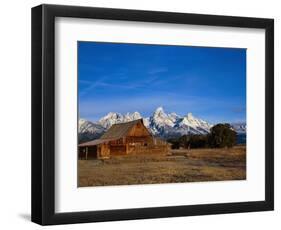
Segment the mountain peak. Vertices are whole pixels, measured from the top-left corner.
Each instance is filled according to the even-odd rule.
[[[99,120],[110,118],[114,118],[112,117],[116,118],[120,116],[121,114],[113,112],[109,112],[109,113]]]
[[[193,119],[194,118],[192,113],[190,111],[187,115],[188,120],[189,119]]]
[[[132,116],[141,117],[141,114],[140,113],[136,111],[137,112],[132,113]]]
[[[79,123],[83,123],[88,121],[87,120],[83,118],[79,118]]]
[[[154,113],[158,114],[159,113],[164,113],[164,108],[161,106],[157,108],[156,109]]]
[[[164,110],[163,107],[158,107],[154,112],[152,117],[154,117],[156,119],[162,119],[167,117],[167,115]]]
[[[136,120],[142,118],[141,114],[140,113],[136,111],[137,112],[130,113],[126,113],[124,116],[124,121],[129,121]]]
[[[108,114],[100,119],[98,123],[107,129],[107,128],[111,127],[114,124],[121,122],[123,119],[123,115],[118,113],[113,112],[109,112]]]
[[[150,125],[154,131],[160,128],[161,127],[173,127],[175,119],[173,119],[168,115],[165,113],[163,107],[158,107],[153,114],[154,115],[149,118],[150,122]]]
[[[230,124],[236,132],[241,134],[242,133],[246,133],[247,127],[246,122],[235,122]]]

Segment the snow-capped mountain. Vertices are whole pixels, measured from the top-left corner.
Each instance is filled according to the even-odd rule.
[[[184,131],[185,129],[189,129],[190,134],[191,133],[200,134],[205,134],[209,133],[211,128],[214,125],[212,125],[205,121],[201,119],[196,118],[191,114],[193,113],[189,113],[181,119],[175,127]]]
[[[79,141],[86,141],[98,138],[103,134],[106,130],[102,125],[88,121],[84,119],[79,119],[78,129],[79,137]]]
[[[121,113],[116,113],[110,112],[105,116],[100,119],[97,123],[106,129],[110,128],[113,124],[121,123],[126,122],[132,121],[135,120],[142,118],[140,114],[141,113],[136,112],[132,113],[128,113],[124,115],[120,114]]]
[[[239,123],[231,123],[232,128],[239,134],[243,134],[246,133],[246,127],[247,129],[246,123],[242,122],[237,122]]]
[[[128,113],[124,115],[124,121],[129,121],[136,120],[142,118],[139,112],[136,112],[132,113]]]
[[[106,129],[107,129],[113,125],[114,124],[123,122],[124,118],[122,114],[110,112],[111,113],[109,113],[105,116],[101,118],[98,122],[98,124],[99,124]]]
[[[145,126],[149,129],[152,134],[164,138],[175,137],[184,135],[195,134],[208,134],[213,125],[204,120],[194,117],[191,112],[184,116],[180,116],[175,113],[166,113],[162,107],[158,107],[152,114],[150,117],[143,118],[141,115],[139,112],[129,113],[123,114],[111,112],[109,113],[98,121],[94,123],[83,119],[79,119],[79,140],[86,140],[99,138],[104,132],[114,124],[126,122],[131,121],[142,118]],[[246,133],[246,123],[235,123],[231,124],[234,130],[239,133]]]
[[[152,134],[161,136],[161,134],[163,135],[173,128],[175,125],[176,120],[175,115],[167,114],[165,113],[163,108],[162,107],[158,107],[155,111],[152,116],[148,118],[147,122],[145,125],[149,128],[152,133]]]
[[[168,137],[184,135],[185,134],[204,134],[208,133],[212,125],[203,120],[196,118],[190,113],[183,117],[180,116],[175,113],[166,113],[162,107],[158,107],[150,117],[143,118],[144,124],[150,131],[154,135],[166,138]],[[79,120],[79,140],[83,140],[94,139],[99,137],[109,128],[114,124],[131,121],[142,118],[141,114],[137,112],[131,113],[127,113],[123,115],[119,113],[110,112],[105,116],[95,123],[82,119]]]
[[[180,136],[186,134],[205,134],[209,133],[210,129],[213,126],[206,121],[196,118],[190,113],[183,117],[180,116],[175,113],[165,114],[163,107],[158,107],[153,114],[149,119],[149,125],[147,126],[151,131],[154,135],[160,136],[163,137]]]

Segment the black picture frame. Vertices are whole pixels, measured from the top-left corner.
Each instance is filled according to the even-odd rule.
[[[149,218],[156,218],[216,214],[274,210],[274,204],[274,19],[238,17],[177,13],[101,8],[54,5],[42,5],[32,8],[32,210],[32,221],[42,225],[65,224],[91,222],[125,220]],[[266,120],[265,135],[265,201],[212,204],[147,208],[79,212],[65,213],[55,213],[55,107],[55,49],[54,45],[55,29],[55,17],[62,17],[119,20],[145,22],[202,25],[265,29],[266,38],[265,63],[265,89],[266,95],[265,116]]]

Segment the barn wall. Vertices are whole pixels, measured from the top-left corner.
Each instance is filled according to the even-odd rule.
[[[128,151],[129,154],[137,154],[135,155],[142,154],[165,154],[169,153],[169,147],[166,145],[151,145],[145,146],[139,145],[135,145],[133,146],[129,146]]]
[[[103,144],[98,145],[98,158],[104,159],[109,158],[110,154],[110,148],[108,144],[103,143]]]
[[[127,144],[134,143],[149,144],[153,143],[153,138],[149,136],[129,136],[127,137],[126,138],[126,142]]]
[[[125,155],[130,155],[147,154],[165,154],[169,153],[170,149],[169,145],[162,141],[162,142],[157,144],[153,144],[153,142],[148,144],[139,143],[117,144],[101,144],[97,146],[92,146],[88,147],[88,154],[87,159],[105,159],[116,156]],[[79,150],[79,159],[86,159],[86,147],[80,147]]]
[[[110,153],[111,157],[113,155],[125,155],[126,153],[126,145],[111,145],[110,148]]]

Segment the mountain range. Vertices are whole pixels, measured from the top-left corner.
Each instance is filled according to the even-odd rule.
[[[194,117],[191,112],[184,116],[180,116],[175,113],[166,113],[162,107],[158,107],[153,113],[150,117],[142,117],[140,113],[136,112],[123,114],[112,112],[109,113],[96,122],[92,122],[84,119],[79,119],[79,125],[78,130],[79,142],[91,140],[99,138],[104,132],[114,124],[121,123],[143,118],[144,124],[154,136],[165,138],[176,137],[184,135],[197,134],[208,134],[210,130],[213,125],[201,119]],[[239,134],[246,134],[246,123],[232,123],[231,125],[234,130]]]

